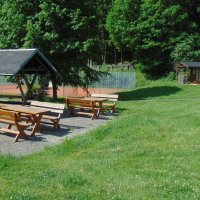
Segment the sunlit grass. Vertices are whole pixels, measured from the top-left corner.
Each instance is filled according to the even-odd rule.
[[[165,83],[159,82],[147,87],[139,88],[132,91],[126,92],[120,94],[121,101],[118,104],[119,110],[124,110],[120,117],[110,122],[106,125],[84,136],[79,137],[66,141],[62,144],[54,147],[45,149],[43,152],[26,157],[16,158],[8,156],[0,156],[0,199],[94,199],[200,199],[200,191],[199,187],[200,181],[199,155],[200,151],[200,136],[199,132],[200,128],[199,112],[200,108],[200,86],[184,86],[173,83]]]

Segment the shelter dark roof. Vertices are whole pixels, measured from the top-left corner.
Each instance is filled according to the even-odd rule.
[[[195,68],[200,68],[200,62],[181,62],[180,64],[180,68],[182,65],[182,67]]]
[[[44,73],[49,70],[52,72],[56,73],[57,71],[56,70],[49,60],[37,49],[1,49],[0,52],[0,75],[15,75],[19,73],[22,69],[28,73],[33,73],[37,72]]]

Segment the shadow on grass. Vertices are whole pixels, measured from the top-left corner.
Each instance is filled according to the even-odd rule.
[[[169,95],[177,93],[181,91],[181,88],[169,86],[154,86],[156,87],[152,87],[137,89],[132,91],[122,92],[118,93],[121,101],[138,100],[144,100],[148,98],[157,97],[165,96],[169,96]]]

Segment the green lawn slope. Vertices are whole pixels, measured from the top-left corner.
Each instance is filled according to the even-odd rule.
[[[9,156],[0,156],[0,199],[12,199],[16,200],[35,199],[47,200],[64,199],[82,200],[109,199],[123,200],[130,199],[139,199],[143,200],[148,199],[199,199],[200,197],[200,123],[200,86],[184,85],[179,85],[175,83],[168,83],[156,82],[149,86],[138,88],[134,90],[120,93],[120,101],[117,105],[120,116],[106,125],[84,136],[78,137],[65,142],[61,145],[45,149],[43,152],[25,157],[17,158]]]

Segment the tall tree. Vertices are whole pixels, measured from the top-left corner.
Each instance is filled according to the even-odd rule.
[[[199,0],[195,1],[189,0],[185,1],[179,0],[146,0],[142,1],[124,0],[115,0],[113,7],[107,18],[107,26],[111,39],[116,46],[116,47],[125,46],[130,48],[134,55],[134,59],[135,63],[141,63],[143,67],[141,69],[152,76],[157,76],[164,75],[172,69],[172,65],[178,54],[182,56],[184,50],[181,46],[183,47],[184,43],[188,44],[188,42],[191,38],[195,38],[193,41],[199,37],[199,4]],[[195,44],[193,50],[198,49],[199,44]],[[196,57],[200,54],[197,50],[192,56],[196,55]]]
[[[112,3],[112,1],[108,0],[99,0],[95,1],[97,2],[93,1],[93,5],[95,10],[96,15],[97,27],[98,32],[97,35],[98,47],[99,51],[102,56],[101,57],[101,61],[102,63],[106,63],[107,61],[107,55],[109,50],[110,52],[110,41],[108,33],[105,26],[106,26],[106,18],[110,9],[111,9]]]
[[[106,27],[109,33],[110,38],[113,43],[116,47],[121,53],[121,62],[123,62],[123,49],[127,48],[129,49],[134,41],[135,23],[139,15],[140,0],[115,0],[113,4],[113,6],[107,17]]]
[[[184,0],[186,1],[178,1],[179,4],[182,8],[184,12],[187,17],[186,23],[182,25],[181,30],[177,36],[175,40],[175,47],[171,53],[171,58],[175,61],[199,61],[200,59],[200,22],[199,24],[200,18],[200,1],[198,0],[194,1],[188,0]]]
[[[81,0],[77,1],[69,0],[56,0],[58,1],[51,0],[27,1],[17,0],[14,2],[10,0],[6,0],[1,8],[0,21],[0,32],[1,30],[0,45],[1,48],[17,48],[24,47],[28,48],[37,47],[41,49],[50,59],[55,65],[59,73],[57,78],[57,82],[63,82],[66,84],[87,86],[92,80],[97,80],[100,74],[87,66],[88,58],[92,55],[95,44],[94,38],[96,33],[93,25],[95,22],[95,14],[92,7],[90,7],[92,1],[88,0]]]

